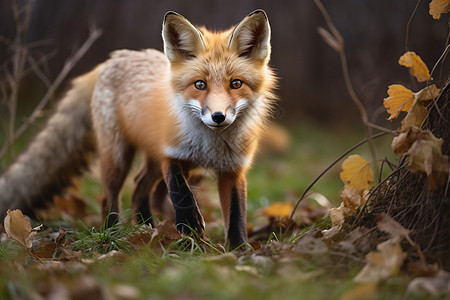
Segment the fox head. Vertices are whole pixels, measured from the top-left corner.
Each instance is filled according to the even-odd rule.
[[[243,112],[251,110],[256,120],[265,115],[267,107],[264,99],[270,98],[270,93],[274,83],[273,75],[268,66],[271,51],[270,42],[270,26],[266,13],[262,10],[256,10],[243,19],[238,25],[224,32],[212,32],[202,27],[195,27],[184,17],[174,12],[169,12],[165,15],[162,34],[164,43],[164,52],[170,63],[171,84],[174,91],[182,100],[182,105],[188,110],[190,114],[201,119],[206,126],[214,130],[222,130],[232,125]]]

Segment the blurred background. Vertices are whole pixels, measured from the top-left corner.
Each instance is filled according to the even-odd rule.
[[[327,27],[322,16],[312,0],[286,0],[282,1],[230,0],[185,1],[181,0],[159,1],[135,0],[131,1],[87,0],[70,1],[66,0],[36,0],[32,8],[26,40],[34,57],[49,57],[43,69],[49,80],[54,79],[68,57],[85,41],[89,34],[91,24],[103,30],[103,34],[71,72],[69,78],[85,72],[106,59],[111,51],[122,48],[135,49],[151,48],[162,49],[161,32],[162,17],[170,9],[182,14],[195,24],[202,24],[213,29],[225,29],[238,22],[254,9],[263,8],[267,12],[272,28],[272,66],[280,77],[278,94],[281,100],[277,118],[283,122],[316,121],[322,124],[347,125],[360,122],[359,114],[352,103],[345,88],[338,54],[322,40],[317,31],[318,26]],[[406,25],[416,5],[417,0],[379,0],[375,1],[345,0],[338,1],[324,0],[324,4],[344,39],[350,72],[356,90],[373,119],[382,123],[386,118],[386,113],[376,113],[386,95],[387,85],[394,83],[403,83],[414,89],[413,83],[406,69],[397,64],[398,59],[405,51]],[[438,21],[432,19],[428,12],[429,1],[421,1],[410,27],[409,48],[419,54],[430,69],[442,53],[448,30],[448,16]],[[15,17],[10,8],[12,1],[0,1],[0,61],[5,67],[13,52],[10,43],[16,35]],[[33,104],[33,89],[45,88],[36,76],[24,77],[21,84],[25,87],[26,95],[19,103],[19,110]],[[1,103],[0,110],[7,110],[6,103]],[[0,80],[5,79],[2,73]]]
[[[345,151],[365,137],[360,116],[346,89],[338,53],[324,42],[317,29],[326,26],[323,16],[312,0],[226,0],[201,0],[197,1],[169,0],[159,1],[137,0],[35,0],[32,6],[25,6],[26,0],[1,0],[0,5],[0,145],[7,145],[6,137],[11,126],[9,99],[12,91],[4,83],[11,79],[8,74],[13,74],[18,51],[15,41],[19,35],[28,54],[24,74],[18,80],[20,85],[15,123],[18,128],[31,113],[63,67],[68,57],[77,51],[88,37],[91,26],[102,29],[103,33],[72,70],[57,92],[33,124],[4,157],[0,156],[0,172],[16,157],[39,129],[54,107],[59,95],[69,88],[69,79],[87,71],[107,59],[111,51],[124,48],[131,49],[155,48],[162,50],[161,27],[164,14],[170,10],[178,11],[195,24],[204,25],[211,29],[226,29],[239,22],[249,13],[258,8],[264,9],[268,14],[272,29],[272,54],[271,65],[279,75],[279,107],[275,114],[276,120],[284,125],[283,129],[264,140],[263,154],[269,153],[271,146],[279,155],[261,155],[249,175],[249,209],[263,207],[272,201],[284,200],[294,202],[317,175]],[[398,65],[398,59],[406,50],[406,29],[408,21],[417,4],[417,11],[411,22],[408,49],[419,54],[431,70],[444,50],[448,32],[448,15],[436,21],[429,14],[429,0],[382,0],[372,1],[350,0],[322,0],[344,41],[350,74],[356,92],[368,111],[372,122],[394,129],[399,125],[385,121],[388,116],[382,104],[390,84],[400,83],[417,92],[426,84],[417,84],[406,68]],[[313,188],[335,203],[339,203],[339,193],[343,183],[339,180],[340,164],[336,164]],[[395,161],[390,146],[392,136],[376,140],[378,159],[388,157]],[[92,195],[100,195],[102,190],[97,179],[86,187],[93,190]],[[432,76],[437,79],[448,77],[448,70],[437,70]],[[30,57],[41,62],[38,73],[31,66]],[[28,24],[23,23],[26,7],[31,7]],[[368,160],[371,156],[366,148],[356,150]],[[11,9],[15,4],[19,11]]]

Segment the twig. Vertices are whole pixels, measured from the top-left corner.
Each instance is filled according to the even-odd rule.
[[[370,137],[372,136],[371,128],[374,126],[370,122],[365,108],[362,103],[357,96],[352,84],[348,68],[347,61],[345,53],[344,40],[334,25],[326,9],[323,5],[320,0],[313,0],[321,12],[336,42],[332,42],[337,46],[333,48],[339,53],[344,77],[347,90],[352,100],[360,112],[361,118],[363,122],[368,145],[371,153],[372,158],[372,162],[374,166],[375,174],[375,178],[379,178],[379,172],[375,148],[374,144]],[[327,37],[328,39],[331,37]]]
[[[432,75],[440,62],[440,61],[444,59],[448,53],[450,48],[450,44],[448,44],[443,52],[433,67],[430,73],[430,77],[427,81],[426,85],[429,87],[429,82],[432,76]],[[431,97],[432,96],[434,108],[436,109],[439,115],[443,120],[447,121],[447,120],[443,115],[439,108],[433,95],[434,94],[430,92]],[[448,86],[448,83],[447,84]]]
[[[410,26],[412,22],[412,20],[420,4],[421,0],[418,0],[416,5],[407,23],[406,30],[405,50],[405,52],[409,51],[409,38]]]
[[[370,140],[383,136],[387,134],[386,132],[381,132],[379,133],[374,135],[368,138],[366,138],[355,145],[353,146],[342,154],[334,161],[321,172],[305,190],[297,201],[297,202],[292,211],[290,216],[290,220],[292,220],[294,215],[297,208],[301,202],[305,197],[309,191],[320,178],[325,174],[335,165],[343,158],[351,152],[360,146],[364,144]]]
[[[66,61],[62,69],[56,78],[47,90],[46,94],[42,98],[31,114],[14,134],[14,141],[18,139],[29,127],[36,119],[41,113],[43,109],[59,87],[68,74],[72,69],[85,54],[92,45],[99,37],[102,33],[102,30],[97,28],[91,27],[89,37],[77,51],[70,57]],[[4,156],[12,145],[13,144],[8,143],[8,146],[0,151],[0,159]]]

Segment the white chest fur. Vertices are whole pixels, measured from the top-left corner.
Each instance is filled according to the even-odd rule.
[[[248,150],[245,146],[244,139],[248,137],[248,133],[245,129],[250,127],[245,122],[246,117],[245,113],[238,117],[228,128],[221,130],[214,130],[207,127],[201,120],[199,116],[200,111],[193,107],[192,103],[180,105],[180,101],[178,101],[176,111],[178,116],[180,133],[179,143],[175,146],[165,148],[165,154],[170,157],[191,162],[195,165],[200,167],[209,168],[219,171],[232,171],[244,167],[248,167],[252,158]]]

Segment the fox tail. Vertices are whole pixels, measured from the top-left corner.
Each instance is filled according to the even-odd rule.
[[[4,216],[8,209],[21,209],[24,213],[33,215],[36,208],[42,207],[52,201],[53,196],[61,192],[71,184],[73,177],[78,176],[87,168],[90,161],[94,156],[96,149],[90,110],[90,101],[99,72],[99,67],[92,71],[75,79],[72,83],[72,87],[58,105],[54,114],[50,117],[42,131],[37,135],[28,147],[0,176],[0,217]]]

